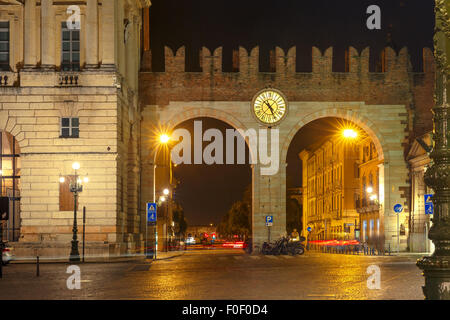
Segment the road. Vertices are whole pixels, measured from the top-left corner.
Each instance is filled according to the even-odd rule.
[[[141,261],[114,263],[92,263],[80,264],[81,275],[81,289],[68,290],[66,282],[70,274],[66,273],[69,264],[40,264],[40,276],[36,277],[36,266],[31,264],[11,264],[3,269],[3,279],[0,279],[0,299],[168,299],[187,299],[191,300],[216,299],[300,299],[423,299],[421,287],[424,283],[420,270],[414,265],[418,256],[384,257],[377,257],[314,253],[308,252],[302,256],[249,256],[238,250],[209,250],[187,251],[184,255],[151,263]],[[371,289],[367,288],[367,280],[370,275],[365,272],[371,264],[380,267],[381,289]]]

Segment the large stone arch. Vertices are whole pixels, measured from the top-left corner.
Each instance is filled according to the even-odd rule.
[[[158,119],[158,125],[162,131],[170,133],[182,122],[198,118],[210,118],[222,121],[237,130],[245,131],[249,129],[258,129],[248,125],[239,119],[236,111],[240,111],[240,106],[233,108],[228,112],[220,108],[209,107],[202,103],[195,103],[195,106],[189,103],[178,102],[171,103],[171,108],[156,106],[148,106],[148,109],[143,111],[143,120],[145,123],[150,116],[154,119]],[[149,169],[153,167],[152,159],[154,154],[146,154],[142,159],[142,174],[147,177],[151,175],[153,180],[153,172]],[[253,192],[252,203],[252,220],[254,220],[255,212],[255,173],[257,166],[253,165],[249,163],[252,173],[252,188]],[[142,182],[142,193],[149,195],[156,187]],[[244,137],[249,153],[250,159],[254,158],[254,152],[250,147],[248,143],[248,138]],[[149,109],[152,110],[153,114],[148,113]]]
[[[403,110],[404,106],[388,106],[393,108],[392,114],[387,122],[383,114],[379,113],[373,106],[364,106],[369,107],[369,111],[363,109],[364,104],[359,108],[352,109],[344,108],[328,107],[325,102],[323,108],[306,114],[286,129],[286,134],[280,152],[280,167],[285,171],[281,174],[285,177],[286,160],[289,147],[296,134],[307,124],[322,118],[333,117],[347,120],[356,124],[367,133],[375,144],[378,154],[379,160],[383,162],[380,166],[380,208],[381,218],[384,228],[385,246],[392,248],[396,246],[394,237],[396,233],[396,222],[391,213],[394,204],[399,203],[404,204],[406,213],[408,211],[407,204],[402,193],[408,185],[407,178],[407,167],[403,155],[404,151],[400,137],[406,137],[406,124],[404,120],[405,114]],[[286,184],[280,186],[285,194],[286,192]]]
[[[389,215],[394,203],[403,203],[405,207],[405,217],[408,211],[405,193],[408,187],[408,171],[404,158],[403,145],[407,136],[407,126],[408,114],[405,105],[368,105],[360,101],[347,102],[325,101],[321,102],[303,101],[289,101],[289,115],[276,127],[279,131],[279,171],[274,175],[270,176],[262,175],[260,170],[263,166],[258,163],[252,166],[253,204],[253,230],[254,244],[260,244],[268,238],[268,230],[265,224],[265,216],[273,214],[274,222],[271,233],[272,240],[286,231],[286,159],[289,146],[296,133],[305,125],[320,118],[333,117],[345,119],[354,123],[363,129],[373,140],[377,149],[379,156],[383,161],[380,167],[380,181],[384,188],[380,193],[380,198],[385,199],[381,209],[384,220],[389,227],[385,229],[386,239],[392,239],[396,232],[396,218]],[[245,130],[252,129],[257,130],[265,128],[257,123],[251,113],[249,101],[171,101],[166,105],[148,105],[143,108],[143,123],[153,122],[159,124],[166,129],[172,129],[183,121],[199,117],[209,117],[223,121],[235,128]],[[144,156],[148,150],[143,150],[142,165],[142,174],[146,177],[153,177],[149,167],[152,163],[149,157]],[[143,149],[147,149],[143,143]]]
[[[163,122],[169,130],[173,129],[179,124],[185,121],[196,118],[203,117],[207,117],[212,118],[223,121],[231,126],[236,129],[246,129],[243,123],[237,119],[234,115],[228,112],[219,109],[215,109],[206,107],[201,108],[197,107],[193,107],[191,108],[186,108],[185,112],[178,113],[174,116],[169,119],[165,122]]]
[[[17,124],[16,119],[15,117],[9,117],[8,115],[8,111],[0,111],[0,130],[6,132],[10,134],[15,138],[19,145],[21,151],[28,146],[28,139],[25,138],[25,134],[21,131],[21,126]]]
[[[243,122],[238,119],[232,114],[228,112],[219,109],[207,108],[197,108],[199,107],[187,109],[185,112],[178,113],[163,124],[163,126],[169,133],[179,124],[185,121],[193,119],[202,117],[211,118],[222,121],[228,124],[235,129],[239,129],[245,131],[248,129]],[[254,157],[253,150],[248,147],[251,160]],[[247,146],[248,146],[248,139],[245,138]]]
[[[353,110],[338,109],[334,108],[330,108],[314,112],[309,114],[299,121],[296,124],[293,128],[291,128],[283,143],[281,151],[281,159],[286,160],[288,150],[291,143],[296,134],[306,125],[318,119],[332,117],[344,119],[354,123],[363,129],[370,137],[374,143],[378,153],[380,160],[385,160],[385,162],[389,162],[389,153],[385,152],[388,148],[385,140],[379,129],[377,127],[370,119]]]

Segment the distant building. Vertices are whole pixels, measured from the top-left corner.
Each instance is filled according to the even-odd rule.
[[[431,240],[428,239],[428,234],[429,230],[432,225],[432,214],[425,214],[425,210],[424,195],[433,193],[432,189],[426,186],[424,179],[424,175],[426,171],[426,166],[430,164],[430,159],[428,154],[431,150],[432,144],[431,132],[426,134],[415,139],[409,152],[407,158],[410,166],[411,174],[411,211],[409,219],[409,224],[408,247],[411,252],[434,252],[434,245]]]
[[[288,198],[294,199],[298,202],[300,206],[303,204],[303,188],[299,187],[288,188]]]
[[[379,197],[380,199],[379,167],[384,161],[379,159],[374,143],[369,137],[366,137],[360,141],[358,148],[358,159],[355,163],[355,168],[357,171],[355,175],[359,182],[359,188],[356,197],[356,201],[357,211],[360,215],[360,237],[361,241],[368,243],[370,247],[383,249],[384,245],[384,229],[383,216],[380,216],[380,206]]]
[[[355,229],[358,219],[354,198],[355,191],[358,187],[358,181],[355,175],[355,162],[358,152],[357,146],[346,142],[336,137],[327,140],[318,146],[314,146],[311,150],[303,150],[299,155],[303,163],[303,227],[305,233],[307,228],[311,227],[310,239],[353,239],[355,235]]]
[[[188,236],[190,235],[195,238],[199,238],[203,237],[203,234],[208,234],[209,236],[214,233],[216,233],[216,226],[214,225],[199,225],[195,226],[189,226],[187,229],[186,233]]]

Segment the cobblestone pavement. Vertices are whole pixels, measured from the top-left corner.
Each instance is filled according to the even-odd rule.
[[[81,290],[68,290],[66,283],[69,276],[66,271],[69,264],[40,264],[40,276],[36,278],[36,266],[32,264],[12,264],[3,268],[3,277],[0,281],[0,299],[195,299],[369,299],[423,299],[421,287],[424,283],[420,270],[414,264],[419,256],[379,257],[313,253],[309,252],[302,256],[249,256],[238,250],[207,250],[205,251],[189,251],[175,258],[148,263],[143,261],[112,263],[92,263],[80,264],[81,272]],[[381,290],[370,290],[366,287],[369,275],[365,272],[370,265],[377,265],[381,271]]]

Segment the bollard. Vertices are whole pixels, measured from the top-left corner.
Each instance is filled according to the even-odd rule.
[[[39,256],[37,256],[36,263],[36,275],[38,278],[40,273],[39,272]]]

